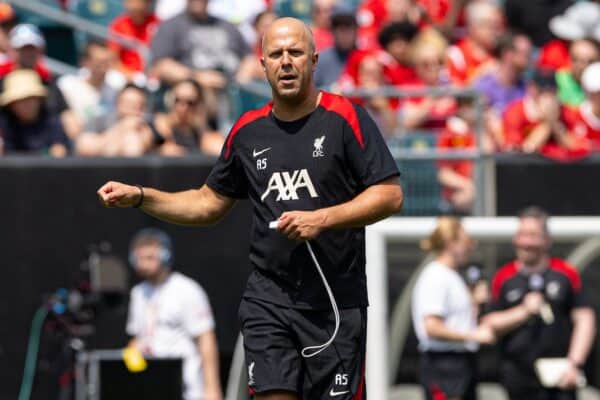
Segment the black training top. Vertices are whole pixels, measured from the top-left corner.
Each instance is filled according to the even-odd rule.
[[[520,374],[528,374],[533,377],[533,365],[535,360],[542,357],[566,357],[569,349],[572,331],[571,311],[575,308],[589,306],[583,293],[581,279],[576,269],[559,258],[551,258],[548,267],[538,276],[527,275],[519,269],[516,262],[512,262],[499,269],[492,282],[492,311],[509,309],[521,303],[525,295],[533,290],[541,292],[552,309],[553,321],[546,323],[538,316],[531,319],[512,330],[501,339],[500,346],[504,361],[520,366]]]
[[[220,194],[234,198],[250,198],[254,210],[251,237],[250,262],[255,268],[249,279],[244,296],[296,308],[323,309],[330,307],[328,297],[305,244],[289,240],[277,230],[269,229],[269,222],[276,220],[284,211],[320,209],[349,201],[369,186],[399,174],[396,164],[375,124],[363,108],[340,96],[323,92],[319,106],[310,114],[296,121],[284,122],[273,117],[271,102],[260,109],[244,113],[232,128],[219,159],[207,180],[207,185]],[[368,305],[365,270],[365,228],[328,230],[311,242],[317,258],[330,284],[340,308],[363,307]]]

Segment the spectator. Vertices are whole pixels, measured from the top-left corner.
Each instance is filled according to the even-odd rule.
[[[183,396],[184,400],[222,400],[219,373],[219,355],[215,329],[215,324],[208,298],[202,287],[195,281],[178,272],[172,272],[173,250],[170,238],[163,232],[154,228],[147,228],[140,231],[133,237],[130,247],[130,262],[142,282],[133,287],[131,291],[126,331],[132,338],[128,346],[136,349],[147,355],[162,358],[182,358],[184,391]]]
[[[255,42],[252,45],[254,56],[249,56],[244,58],[236,75],[236,79],[239,83],[244,84],[254,80],[264,80],[266,79],[263,68],[260,61],[262,57],[262,39],[264,34],[273,21],[277,18],[276,14],[269,10],[265,10],[256,16],[253,25]]]
[[[166,95],[167,113],[160,113],[155,118],[155,125],[157,130],[166,141],[160,148],[161,154],[169,156],[180,156],[189,153],[201,152],[209,155],[218,156],[224,143],[224,136],[219,132],[209,131],[207,127],[206,112],[202,97],[202,89],[195,80],[185,80],[175,85]]]
[[[404,130],[423,129],[441,130],[445,125],[446,119],[454,114],[456,110],[456,99],[451,96],[440,96],[425,95],[418,97],[408,98],[401,109],[400,118],[400,125]],[[442,40],[432,40],[428,38],[416,38],[410,49],[411,59],[417,75],[417,79],[410,87],[424,89],[438,87],[445,84],[443,62],[446,47],[446,43]]]
[[[476,398],[475,389],[477,381],[476,374],[477,369],[475,355],[480,344],[491,344],[494,340],[494,335],[490,328],[485,326],[478,327],[472,299],[468,288],[458,271],[467,261],[475,244],[462,227],[459,220],[453,217],[440,217],[434,232],[420,245],[424,250],[435,252],[435,259],[424,267],[415,285],[412,295],[412,314],[413,324],[418,339],[421,358],[420,373],[420,380],[428,400],[433,400],[442,398],[471,400]]]
[[[17,21],[16,14],[14,10],[11,5],[3,1],[0,4],[0,58],[6,57],[6,58],[10,59],[15,57],[14,50],[10,45],[9,34],[10,30],[16,25]]]
[[[331,31],[331,20],[333,11],[337,0],[316,0],[313,2],[312,13],[311,11],[312,19],[311,28],[314,37],[316,50],[319,52],[331,47],[334,43],[334,38]]]
[[[568,130],[575,140],[582,143],[583,147],[589,150],[596,151],[600,151],[600,61],[590,65],[584,70],[581,80],[583,88],[587,96],[587,100],[576,107],[565,107],[563,113],[563,117]]]
[[[81,62],[82,68],[79,75],[64,75],[57,80],[57,84],[69,107],[76,116],[78,125],[77,134],[81,132],[85,126],[93,120],[106,114],[114,112],[118,91],[125,85],[125,78],[118,72],[110,69],[114,62],[114,55],[103,41],[91,41],[86,44]]]
[[[376,92],[386,85],[385,77],[382,63],[377,58],[375,55],[366,55],[360,62],[358,68],[358,89],[364,89],[372,93],[365,97],[363,105],[367,110],[376,123],[385,138],[389,138],[393,133],[396,126],[396,114],[394,110],[397,105],[393,100]]]
[[[418,32],[417,26],[407,21],[392,23],[384,27],[379,33],[378,38],[379,43],[384,50],[387,56],[385,66],[386,74],[390,82],[395,85],[402,85],[413,82],[416,78],[416,74],[411,65],[409,55],[411,43],[416,36]]]
[[[238,69],[243,58],[251,55],[247,45],[237,28],[229,23],[208,14],[207,10],[208,0],[187,0],[187,6],[186,11],[162,23],[152,42],[152,51],[154,59],[153,68],[158,78],[170,84],[189,78],[195,79],[204,89],[204,96],[210,116],[214,118],[220,108],[225,107],[221,90],[227,85],[228,80],[234,76]]]
[[[528,36],[536,47],[541,47],[553,38],[549,29],[549,22],[551,18],[562,13],[576,1],[574,0],[561,0],[541,1],[519,0],[505,0],[504,6],[506,17],[506,21],[511,30],[523,33]]]
[[[77,152],[82,156],[95,157],[137,157],[151,152],[159,145],[163,143],[163,139],[154,127],[148,116],[147,94],[145,90],[129,83],[118,94],[115,113],[101,116],[93,121],[86,127],[86,131],[78,139],[76,145]]]
[[[524,97],[511,103],[507,108],[503,116],[504,134],[504,149],[520,151],[527,153],[541,152],[542,154],[549,155],[557,148],[570,148],[572,144],[565,127],[560,120],[560,109],[556,93],[556,85],[553,71],[538,70],[533,79],[528,85]]]
[[[574,390],[578,384],[584,364],[592,347],[595,335],[595,314],[585,297],[581,279],[576,269],[561,259],[550,256],[551,239],[547,223],[548,215],[538,207],[530,207],[520,213],[518,227],[513,240],[517,259],[497,270],[492,282],[492,306],[493,312],[484,317],[484,321],[494,328],[495,332],[502,337],[499,343],[501,352],[500,379],[511,399],[525,399],[564,400],[577,398]],[[550,357],[564,357],[568,364],[554,388],[543,388],[533,368],[536,360]]]
[[[495,114],[501,116],[508,104],[523,97],[526,89],[526,84],[523,76],[530,64],[532,49],[531,41],[525,35],[519,34],[505,34],[499,40],[496,51],[498,58],[497,68],[483,75],[474,82],[473,87],[482,93],[486,100],[487,105],[493,110]]]
[[[570,68],[563,69],[556,71],[556,78],[558,89],[558,95],[559,99],[562,104],[571,105],[575,106],[581,104],[585,99],[585,94],[581,86],[581,77],[584,69],[589,65],[600,60],[600,51],[596,42],[590,39],[582,39],[572,42],[569,49],[570,63]]]
[[[541,49],[538,60],[538,67],[544,69],[551,69],[553,70],[566,69],[570,67],[569,47],[573,41],[583,39],[587,37],[593,36],[594,29],[600,22],[600,5],[595,2],[577,2],[567,9],[563,15],[554,16],[549,22],[549,29],[556,38],[545,43]]]
[[[160,21],[157,16],[153,13],[151,8],[152,4],[151,0],[124,0],[125,13],[119,16],[110,24],[109,29],[110,33],[119,35],[136,40],[143,44],[149,46],[154,35],[159,25]],[[109,46],[118,56],[120,69],[128,76],[132,77],[140,73],[144,73],[146,66],[146,61],[143,56],[137,50],[125,47],[114,41],[110,41]]]
[[[337,81],[341,75],[351,52],[356,49],[357,29],[357,22],[353,11],[346,7],[340,6],[336,6],[331,16],[331,27],[334,40],[334,45],[328,49],[321,52],[314,77],[317,87],[328,87]]]
[[[441,160],[439,163],[438,180],[442,188],[442,196],[444,203],[443,209],[458,214],[470,214],[474,204],[476,191],[473,179],[473,162],[469,160]],[[475,146],[475,136],[473,128],[475,118],[472,99],[459,99],[459,106],[455,116],[448,118],[446,125],[438,138],[437,146],[442,152],[449,149],[456,150],[473,150]]]
[[[503,16],[502,11],[493,1],[472,1],[466,8],[467,28],[467,36],[456,44],[448,49],[447,65],[452,82],[458,86],[468,85],[479,76],[486,72],[495,65],[495,58],[493,54],[496,44],[503,30]]]
[[[526,89],[526,84],[523,76],[530,64],[532,48],[531,41],[523,34],[505,34],[499,40],[496,51],[498,59],[498,64],[496,68],[475,80],[473,87],[483,94],[488,107],[485,114],[486,131],[492,141],[493,147],[499,149],[503,142],[503,135],[502,116],[508,105],[524,96]]]
[[[155,36],[152,43],[152,51],[154,59],[154,70],[159,78],[170,84],[189,78],[197,80],[203,87],[211,89],[221,89],[226,85],[228,77],[233,76],[239,67],[241,61],[249,52],[248,47],[238,30],[232,25],[208,14],[207,10],[208,0],[188,0],[186,11],[162,23]]]
[[[0,132],[5,153],[22,152],[48,154],[53,157],[63,157],[67,155],[69,143],[61,124],[58,116],[49,109],[46,104],[47,90],[43,85],[39,76],[34,70],[20,69],[6,75],[4,79],[4,86],[0,99],[0,103],[3,108],[0,118]]]
[[[75,114],[69,109],[65,100],[56,84],[56,80],[49,71],[43,60],[46,43],[44,38],[39,30],[36,26],[29,24],[18,24],[10,32],[9,36],[10,44],[15,51],[15,58],[0,61],[0,79],[2,79],[11,72],[17,69],[33,69],[38,73],[47,90],[46,100],[48,109],[53,113],[59,114],[61,122],[65,132],[72,141],[77,135],[79,126]]]

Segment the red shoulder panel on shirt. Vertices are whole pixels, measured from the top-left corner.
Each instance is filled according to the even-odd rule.
[[[320,104],[322,106],[327,110],[336,113],[346,120],[350,126],[361,148],[364,148],[364,141],[357,113],[351,102],[347,99],[341,96],[326,92],[322,92]]]
[[[505,265],[498,270],[494,276],[492,283],[492,297],[494,300],[498,300],[500,295],[501,290],[504,283],[516,275],[518,271],[517,266],[515,260]]]
[[[225,159],[228,159],[230,154],[231,150],[232,143],[235,136],[239,131],[240,129],[262,117],[266,116],[271,112],[272,108],[272,102],[269,102],[264,106],[259,109],[249,111],[241,115],[233,126],[230,132],[226,142],[226,146]]]
[[[575,267],[574,267],[563,260],[558,258],[550,258],[550,268],[566,276],[569,280],[573,289],[578,292],[581,288],[581,279],[579,274]]]

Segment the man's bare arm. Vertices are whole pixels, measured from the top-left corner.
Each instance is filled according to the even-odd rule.
[[[206,226],[215,224],[236,204],[234,199],[219,194],[204,184],[202,188],[173,193],[165,192],[150,188],[143,188],[143,201],[140,207],[144,212],[159,219],[175,224],[193,226]],[[97,191],[102,203],[108,207],[119,207],[123,208],[132,207],[139,203],[142,195],[142,191],[139,187],[116,182],[108,182]]]
[[[573,322],[573,328],[568,355],[568,358],[575,364],[581,367],[585,363],[593,344],[596,331],[595,314],[593,309],[588,307],[580,307],[572,310],[571,314],[571,318]]]
[[[403,193],[396,176],[369,187],[350,201],[337,205],[312,211],[293,211],[283,213],[279,219],[278,229],[291,239],[304,240],[313,239],[324,230],[331,229],[362,227],[378,221],[400,211],[403,201]]]

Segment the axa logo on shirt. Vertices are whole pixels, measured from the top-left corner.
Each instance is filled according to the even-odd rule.
[[[273,173],[268,182],[266,191],[262,195],[260,200],[264,202],[271,192],[277,192],[276,201],[299,200],[298,190],[303,188],[307,191],[311,198],[315,198],[319,197],[316,191],[309,174],[305,168],[300,170],[295,170],[291,173],[287,171]]]

